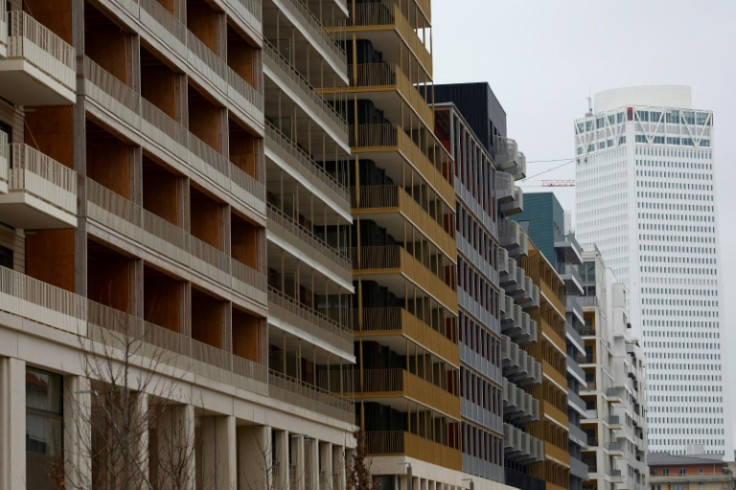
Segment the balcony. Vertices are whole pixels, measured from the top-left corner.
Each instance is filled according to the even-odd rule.
[[[580,265],[584,262],[582,257],[583,249],[574,235],[567,235],[561,240],[556,240],[554,243],[554,248],[564,253],[564,261],[569,264]]]
[[[569,432],[569,439],[579,445],[583,449],[587,449],[588,445],[587,436],[586,432],[582,430],[579,426],[570,423],[568,428]]]
[[[333,352],[338,349],[337,355],[349,362],[354,362],[352,333],[339,323],[320,312],[304,305],[289,296],[270,286],[268,293],[268,317],[269,323],[290,332],[298,331],[297,337],[304,334],[309,336],[308,341],[328,351]]]
[[[523,350],[506,335],[501,335],[501,348],[503,372],[504,377],[520,386],[526,386],[532,384],[539,384],[542,380],[542,371],[541,364]]]
[[[324,202],[348,221],[352,220],[349,212],[350,206],[349,192],[346,186],[329,173],[307,153],[272,123],[266,122],[266,136],[265,138],[266,156]]]
[[[8,182],[9,164],[10,148],[8,144],[8,134],[0,129],[0,194],[4,194],[8,192]]]
[[[458,304],[457,292],[436,275],[424,264],[411,255],[404,247],[396,246],[370,247],[362,247],[358,249],[351,249],[354,276],[373,277],[378,278],[390,274],[397,274],[401,275],[431,295],[441,304],[453,312],[457,312]]]
[[[570,474],[579,478],[585,481],[589,479],[588,465],[584,462],[572,456],[571,455],[570,462]]]
[[[512,193],[511,199],[505,200],[502,203],[499,198],[499,209],[506,217],[523,212],[524,207],[523,190],[518,187],[514,187]],[[502,178],[509,178],[513,179],[513,177],[507,174],[498,172],[497,174],[497,182],[499,177]]]
[[[457,252],[457,244],[453,236],[414,199],[401,187],[395,185],[387,186],[364,186],[352,188],[353,214],[363,216],[375,214],[394,213],[400,213],[422,231],[426,237],[430,240],[449,257],[455,257]]]
[[[316,92],[314,88],[308,82],[287,59],[283,57],[269,41],[264,40],[263,54],[264,72],[266,76],[277,82],[281,90],[285,92],[299,108],[308,114],[320,127],[324,128],[334,142],[338,144],[345,152],[349,152],[348,139],[348,128],[346,120],[339,114],[335,108]]]
[[[585,325],[584,313],[580,301],[580,297],[566,297],[565,305],[566,307],[566,313],[570,313],[575,320],[581,325]]]
[[[605,393],[605,397],[608,402],[618,404],[623,403],[622,397],[619,391],[615,388],[608,388]]]
[[[609,442],[607,446],[607,448],[611,456],[622,456],[624,455],[624,451],[621,443],[619,442]]]
[[[0,59],[5,58],[7,55],[8,30],[7,21],[7,2],[0,2]]]
[[[520,256],[524,256],[528,254],[528,240],[526,234],[516,222],[504,220],[499,223],[499,237],[500,245],[504,247],[508,250],[510,256],[516,257]]]
[[[266,210],[264,185],[229,161],[227,157],[198,138],[185,127],[170,117],[90,59],[84,58],[85,88],[88,110],[96,116],[116,127],[131,140],[140,140],[145,150],[149,151],[183,174],[191,178],[209,192],[219,196],[225,201],[230,201],[239,212],[256,220],[261,219],[265,221]]]
[[[341,48],[327,31],[320,21],[311,11],[306,4],[296,0],[273,0],[273,3],[277,6],[281,13],[323,57],[329,66],[343,79],[347,73],[347,57],[345,51]]]
[[[182,276],[190,276],[192,280],[226,298],[247,309],[265,314],[267,299],[265,275],[232,258],[220,250],[195,237],[185,230],[150,212],[90,179],[86,179],[87,197],[86,210],[91,233],[113,233],[124,239],[121,243],[130,253],[141,256],[154,263],[162,263],[183,268]]]
[[[351,66],[350,81],[351,85],[348,91],[360,93],[375,92],[396,91],[407,103],[427,127],[433,127],[434,121],[433,111],[417,88],[415,87],[401,68],[395,64],[383,62],[384,63],[368,63]]]
[[[503,313],[501,323],[501,329],[502,333],[508,336],[517,343],[523,345],[537,340],[538,328],[536,321],[531,318],[528,313],[524,312],[519,305],[513,303],[513,300],[507,295],[505,299],[507,311]]]
[[[568,389],[568,405],[578,412],[582,418],[587,418],[587,412],[586,405],[582,398],[576,392],[569,388]]]
[[[354,12],[348,21],[348,32],[359,31],[364,37],[367,31],[395,31],[414,54],[426,73],[431,75],[433,69],[432,56],[427,47],[402,12],[399,4],[376,2],[366,2],[357,5]]]
[[[8,171],[8,192],[0,195],[0,221],[17,228],[28,229],[48,229],[73,228],[77,226],[77,175],[74,170],[56,161],[39,151],[25,144],[10,144],[9,148],[10,158],[10,167]],[[0,149],[0,164],[4,152]]]
[[[366,369],[354,371],[356,377],[353,382],[355,398],[369,399],[406,398],[443,413],[449,417],[456,419],[460,419],[460,398],[433,383],[403,369]]]
[[[337,282],[345,289],[352,290],[352,267],[348,257],[287,215],[277,208],[269,204],[268,211],[267,235],[268,239],[326,276]]]
[[[401,153],[406,161],[413,166],[434,191],[454,210],[455,206],[455,188],[443,175],[443,163],[450,162],[450,157],[439,143],[435,148],[428,148],[425,153],[404,130],[390,123],[381,124],[361,124],[356,127],[351,126],[350,133],[350,142],[353,154],[386,153]]]
[[[504,378],[503,381],[503,413],[504,419],[519,423],[527,423],[535,420],[539,420],[539,401]]]
[[[557,271],[560,275],[561,279],[564,281],[566,289],[566,294],[569,295],[575,296],[584,294],[583,282],[578,269],[578,266],[570,264],[563,264],[562,266],[558,266]]]
[[[0,58],[0,96],[18,105],[27,106],[40,106],[69,105],[76,102],[76,94],[75,49],[42,24],[23,11],[12,11],[7,14],[9,29],[7,40],[6,58]]]
[[[624,481],[623,476],[621,470],[616,469],[612,469],[610,473],[610,479],[611,483],[615,484],[617,483],[622,484]]]
[[[620,420],[619,416],[613,416],[613,415],[608,417],[607,421],[610,429],[613,430],[621,430],[623,427]]]
[[[523,153],[519,152],[517,143],[513,139],[495,135],[493,143],[494,153],[494,158],[497,168],[504,171],[513,176],[516,180],[524,178],[526,173],[526,162]]]
[[[337,396],[327,391],[285,375],[274,370],[270,370],[268,378],[270,396],[292,405],[310,410],[342,421],[351,424],[355,423],[355,412],[353,402],[348,399]]]
[[[361,317],[354,320],[354,336],[368,340],[377,340],[383,337],[404,336],[455,366],[459,365],[459,350],[457,344],[404,309],[399,307],[388,307],[384,308],[364,308],[355,312],[361,311]]]
[[[573,375],[581,384],[585,385],[586,383],[585,378],[585,374],[583,370],[574,359],[572,359],[568,356],[566,359],[567,372]]]
[[[462,467],[462,453],[457,449],[432,441],[411,433],[402,431],[366,431],[366,450],[369,455],[374,456],[402,455],[438,465],[452,470],[461,471]]]
[[[517,428],[508,424],[504,424],[504,456],[510,460],[518,463],[525,464],[542,461],[544,458],[544,443],[540,440]],[[528,486],[522,486],[518,488],[533,488]]]

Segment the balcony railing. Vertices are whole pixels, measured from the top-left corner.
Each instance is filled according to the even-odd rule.
[[[367,63],[351,66],[350,73],[351,91],[386,89],[397,90],[410,106],[428,127],[432,127],[434,119],[432,110],[423,96],[397,64],[393,64],[385,63]]]
[[[342,146],[347,146],[348,130],[347,122],[344,118],[329,102],[319,95],[311,85],[288,60],[281,55],[277,49],[268,40],[264,40],[264,63],[267,68],[276,73],[283,81],[289,85],[292,91],[301,96],[302,100],[294,100],[296,104],[301,105],[304,101],[310,110],[326,125],[334,132],[334,136]]]
[[[543,442],[535,437],[519,429],[508,424],[504,424],[504,439],[505,457],[513,461],[524,463],[543,461],[545,453],[544,449],[545,447]],[[531,487],[525,486],[519,488],[529,488]]]
[[[7,38],[8,34],[7,17],[7,13],[6,9],[7,5],[7,2],[0,2],[0,58],[6,57],[7,53]]]
[[[328,276],[335,275],[346,284],[350,284],[352,280],[352,268],[349,257],[330,245],[322,239],[274,206],[269,203],[268,208],[268,223],[267,231],[276,235],[304,254],[304,262],[314,261],[324,268],[322,272]]]
[[[180,368],[208,379],[264,395],[269,395],[295,405],[348,422],[354,422],[353,406],[350,401],[310,385],[268,370],[267,366],[233,354],[172,330],[148,322],[143,319],[95,302],[81,296],[7,268],[0,267],[0,310],[54,328],[79,335],[115,348],[130,342],[142,342],[154,348],[136,348],[136,355],[152,355],[159,362]]]
[[[354,153],[382,152],[386,151],[393,152],[397,151],[401,152],[410,164],[414,166],[419,173],[439,196],[454,209],[455,197],[455,188],[443,175],[443,164],[451,168],[449,160],[445,161],[444,150],[438,146],[422,150],[404,130],[390,123],[380,124],[362,124],[350,127],[350,142]]]
[[[401,11],[399,4],[391,4],[375,2],[356,4],[354,17],[349,18],[349,26],[362,27],[369,27],[385,29],[389,27],[395,29],[418,60],[426,72],[431,75],[433,70],[432,55],[416,31]]]
[[[386,246],[351,248],[351,256],[355,274],[369,274],[373,271],[384,269],[394,270],[398,273],[403,274],[415,284],[434,296],[436,300],[452,311],[457,311],[458,300],[456,291],[436,275],[425,265],[414,257],[405,248],[397,246]]]
[[[306,306],[275,288],[269,287],[268,295],[269,307],[269,317],[288,322],[309,334],[321,339],[328,344],[332,344],[352,356],[353,348],[353,340],[351,331],[320,312]]]
[[[455,257],[457,245],[453,236],[414,199],[401,186],[390,185],[386,186],[364,186],[351,188],[352,204],[355,214],[361,210],[370,210],[399,211],[416,226],[447,255],[451,257]]]
[[[265,186],[260,182],[229,161],[227,157],[202,141],[182,125],[135,92],[121,81],[86,57],[84,64],[85,76],[85,95],[107,113],[123,120],[130,131],[140,138],[144,146],[204,186],[219,190],[232,198],[233,204],[248,214],[255,212],[265,217]]]
[[[167,48],[173,50],[198,78],[202,85],[209,88],[211,93],[225,103],[235,116],[249,124],[253,124],[257,127],[263,127],[263,95],[258,92],[227,64],[226,60],[215,53],[201,41],[167,9],[156,0],[140,0],[140,11],[139,18],[143,26]]]
[[[438,464],[443,467],[460,471],[462,467],[462,454],[459,450],[424,438],[408,432],[398,431],[367,431],[366,436],[366,450],[369,455],[403,455],[431,463]]]
[[[282,401],[323,414],[350,423],[354,423],[355,415],[353,402],[345,398],[337,396],[325,390],[283,374],[274,370],[270,370],[268,378],[269,386],[269,395]]]
[[[349,210],[349,194],[346,186],[329,173],[307,153],[296,145],[292,140],[273,124],[267,121],[266,126],[266,147],[284,161],[289,168],[290,173],[296,171],[298,175],[293,176],[304,184],[309,184],[327,196],[341,209]]]
[[[381,307],[377,308],[364,308],[354,312],[361,312],[361,319],[356,318],[353,323],[355,335],[367,337],[382,335],[404,335],[428,350],[447,360],[454,365],[459,365],[459,350],[457,344],[413,315],[403,308],[399,307]]]
[[[0,58],[0,69],[4,75],[0,79],[0,95],[16,104],[33,106],[73,104],[76,100],[75,49],[45,26],[23,11],[9,11],[7,15],[9,30],[6,58]]]
[[[355,378],[353,386],[357,393],[362,393],[368,397],[379,393],[384,398],[390,393],[394,393],[400,396],[405,396],[425,405],[435,409],[455,418],[460,418],[460,398],[433,383],[403,369],[363,369],[362,371],[356,370],[355,375],[360,377]]]
[[[287,12],[297,20],[297,23],[305,28],[303,32],[304,36],[311,40],[313,44],[323,51],[325,57],[339,74],[347,74],[347,59],[345,51],[327,31],[320,21],[305,4],[297,0],[277,0],[283,11]]]
[[[4,168],[7,173],[8,194],[0,194],[0,220],[17,228],[29,229],[70,228],[77,226],[77,175],[74,170],[49,157],[40,151],[24,144],[12,144],[8,146],[3,145],[4,150],[0,150],[0,160],[10,152],[10,169]]]
[[[265,307],[266,303],[266,279],[265,275],[232,258],[220,250],[195,237],[185,230],[150,212],[90,179],[87,179],[87,211],[89,219],[120,234],[134,243],[146,247],[179,264],[184,268],[193,270],[202,277],[214,281],[227,290]]]

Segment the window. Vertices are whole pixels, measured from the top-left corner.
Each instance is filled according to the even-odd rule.
[[[50,475],[53,465],[63,462],[63,425],[62,376],[54,373],[28,368],[26,374],[26,471],[28,488],[40,489],[53,487]]]

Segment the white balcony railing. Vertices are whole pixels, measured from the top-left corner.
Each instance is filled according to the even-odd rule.
[[[10,167],[8,171],[8,193],[0,196],[0,220],[17,228],[30,229],[68,228],[76,226],[77,202],[77,177],[75,171],[51,158],[40,151],[24,144],[10,144]],[[0,160],[2,160],[2,151],[0,151]]]
[[[0,193],[8,193],[8,179],[9,157],[8,134],[1,130],[0,131]]]
[[[0,60],[0,70],[4,73],[0,80],[0,95],[18,105],[67,105],[75,102],[76,96],[75,49],[45,26],[23,11],[12,11],[7,14],[9,29],[6,57]]]

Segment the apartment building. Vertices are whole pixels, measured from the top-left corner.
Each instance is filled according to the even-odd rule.
[[[324,92],[337,100],[345,100],[352,156],[348,169],[354,223],[351,238],[354,289],[354,328],[357,368],[347,381],[357,402],[357,421],[366,434],[366,449],[371,458],[371,471],[381,488],[444,486],[450,488],[466,486],[462,481],[459,384],[458,301],[455,279],[456,258],[454,173],[451,156],[434,135],[434,114],[422,91],[431,91],[432,73],[430,1],[424,0],[394,1],[350,1],[344,45],[347,55],[350,86],[344,92],[340,87]]]
[[[587,385],[579,394],[586,403],[587,415],[580,423],[587,436],[589,449],[583,451],[583,461],[588,465],[590,476],[584,484],[584,489],[617,488],[628,488],[645,489],[647,485],[646,458],[646,399],[645,370],[641,351],[628,318],[624,285],[616,281],[613,271],[606,266],[598,249],[592,248],[583,252],[584,263],[581,272],[585,293],[579,300],[582,306],[585,325],[582,336],[585,343],[586,359],[581,365],[585,372]]]
[[[528,312],[539,306],[539,289],[517,264],[527,252],[527,236],[507,218],[523,208],[523,193],[513,183],[525,174],[525,160],[514,141],[506,138],[506,114],[487,83],[435,85],[436,134],[450,149],[455,162],[457,199],[458,285],[460,313],[460,344],[463,444],[463,469],[477,489],[479,483],[487,485],[495,479],[517,488],[544,488],[544,481],[528,475],[529,465],[544,459],[544,442],[528,433],[529,423],[539,419],[539,400],[524,390],[542,382],[542,365],[523,349],[537,341],[537,325]],[[499,409],[502,415],[503,451],[500,466],[495,458],[496,422]],[[501,387],[501,408],[493,404],[493,392]],[[497,341],[500,345],[500,372],[494,349]],[[489,399],[491,412],[479,409]]]
[[[650,490],[687,490],[691,489],[706,490],[732,490],[736,484],[734,473],[736,466],[733,462],[726,462],[721,459],[702,453],[702,446],[695,445],[687,448],[685,455],[676,455],[664,452],[648,454]]]
[[[345,488],[345,449],[353,446],[354,406],[334,392],[346,393],[340,372],[355,361],[349,325],[353,287],[347,247],[352,221],[345,178],[349,144],[347,124],[320,93],[321,86],[344,87],[349,81],[345,51],[323,27],[344,25],[349,7],[341,1],[249,0],[13,0],[0,4],[0,247],[0,337],[0,489],[113,488],[121,482],[151,482],[155,488]]]
[[[587,448],[587,438],[580,426],[580,421],[586,414],[585,404],[578,394],[581,388],[586,386],[585,374],[578,364],[584,361],[585,350],[584,343],[580,334],[584,325],[583,313],[578,298],[584,293],[579,268],[582,263],[582,248],[569,230],[567,215],[553,193],[526,193],[523,212],[512,217],[526,232],[545,257],[553,266],[565,283],[565,296],[566,322],[565,326],[567,395],[567,414],[569,423],[570,489],[581,489],[584,481],[588,480],[588,467],[582,460],[582,450]]]

